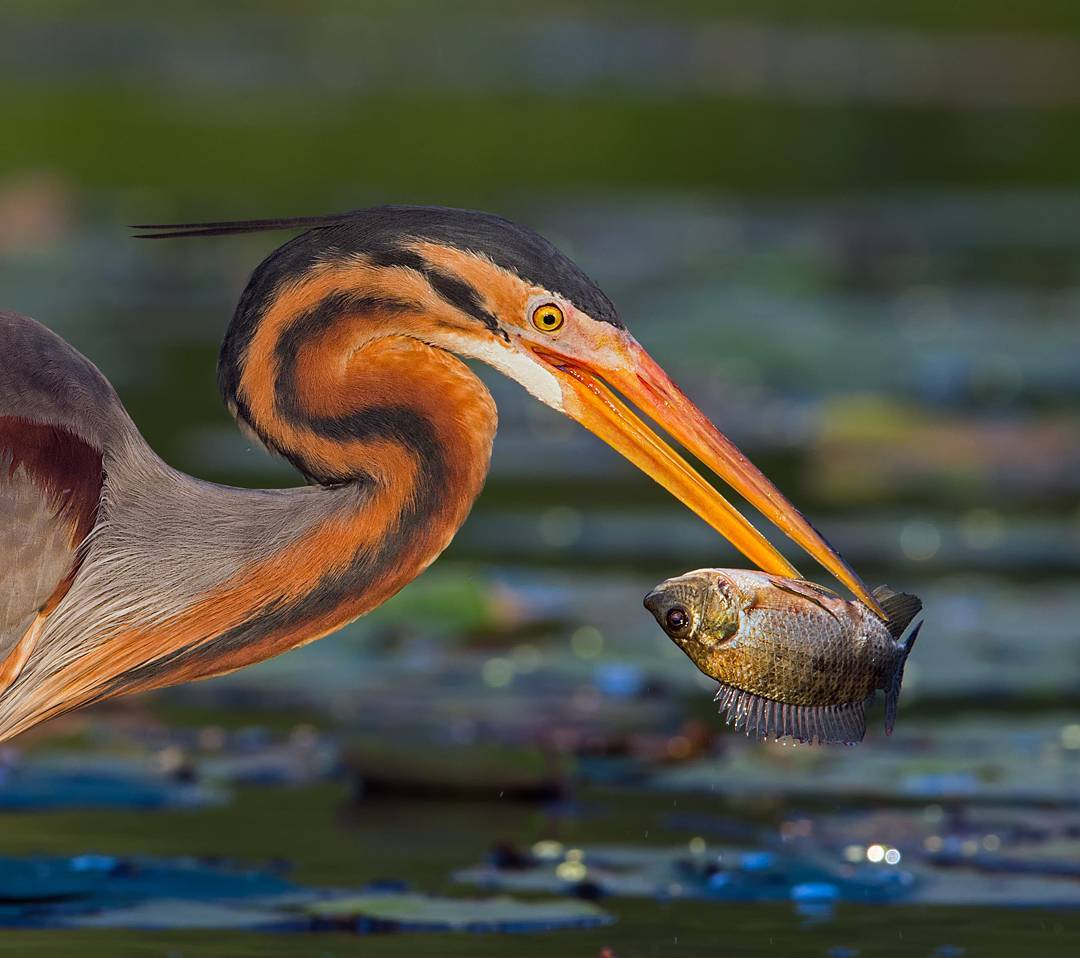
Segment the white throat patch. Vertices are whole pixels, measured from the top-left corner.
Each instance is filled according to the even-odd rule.
[[[557,377],[539,361],[521,352],[506,348],[494,337],[480,342],[451,335],[446,341],[446,345],[460,355],[476,359],[485,363],[521,385],[539,401],[559,411],[564,412],[562,389]]]

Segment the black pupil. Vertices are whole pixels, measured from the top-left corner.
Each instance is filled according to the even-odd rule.
[[[684,628],[688,622],[688,616],[684,609],[678,608],[674,608],[669,611],[666,616],[666,620],[669,627],[674,630],[678,630]]]
[[[553,325],[556,321],[556,316],[552,313],[545,313],[542,317],[542,322],[546,325]]]

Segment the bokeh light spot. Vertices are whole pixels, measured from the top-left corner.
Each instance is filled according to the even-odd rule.
[[[583,523],[579,510],[564,506],[558,506],[545,510],[538,519],[538,529],[539,537],[544,544],[556,548],[565,548],[577,541],[581,534]]]
[[[899,542],[901,550],[906,557],[913,561],[925,561],[931,559],[938,553],[941,543],[941,533],[937,526],[932,523],[922,520],[915,520],[906,524],[900,531]]]
[[[584,659],[595,659],[602,653],[604,645],[604,637],[600,630],[593,626],[586,625],[579,628],[572,633],[570,640],[571,648],[575,655]]]
[[[485,684],[493,688],[502,688],[507,686],[512,682],[514,675],[514,666],[507,658],[495,657],[486,661],[482,668],[482,677]]]

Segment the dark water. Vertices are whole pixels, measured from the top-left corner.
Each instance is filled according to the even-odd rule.
[[[710,955],[723,948],[734,954],[822,955],[837,947],[857,947],[863,955],[931,955],[944,944],[966,949],[967,954],[1011,956],[1033,941],[1064,955],[1080,943],[1080,924],[1072,912],[1030,909],[991,913],[978,908],[840,905],[831,921],[816,923],[796,915],[790,905],[630,900],[607,900],[603,906],[619,918],[614,926],[588,932],[553,932],[546,935],[407,935],[378,938],[335,934],[259,936],[237,933],[4,932],[2,945],[14,954],[52,954],[75,947],[105,954],[346,954],[495,955],[598,954],[605,945],[630,955]],[[318,883],[354,883],[395,874],[435,891],[461,892],[444,880],[447,872],[481,845],[511,836],[525,840],[546,833],[550,823],[534,809],[491,803],[467,806],[374,802],[354,811],[341,788],[325,787],[282,792],[244,790],[229,807],[199,815],[167,813],[139,816],[98,813],[9,816],[5,851],[48,848],[58,851],[85,850],[89,831],[95,845],[116,851],[167,855],[206,852],[257,862],[279,856],[296,862],[296,878]],[[658,815],[671,801],[600,790],[585,797],[606,812],[599,820],[562,829],[564,839],[623,840],[648,825],[655,842],[675,841],[679,834],[654,828]],[[716,802],[682,803],[701,812],[715,811]]]
[[[173,464],[216,481],[287,486],[296,477],[240,437],[215,395],[215,351],[245,277],[278,237],[144,244],[127,239],[124,222],[311,213],[395,200],[485,206],[531,223],[572,254],[607,290],[637,337],[731,437],[791,496],[866,577],[923,595],[928,621],[908,669],[898,738],[884,741],[875,712],[867,745],[825,758],[748,746],[720,726],[701,678],[640,610],[640,596],[659,579],[700,565],[739,564],[725,544],[598,442],[490,374],[501,422],[489,484],[448,555],[390,605],[335,637],[237,675],[75,717],[13,744],[10,759],[31,764],[62,752],[88,764],[118,753],[153,765],[191,759],[209,783],[204,747],[224,728],[320,729],[341,760],[338,774],[287,787],[233,786],[223,805],[184,811],[0,811],[0,854],[216,855],[257,866],[280,858],[302,884],[348,888],[391,877],[430,893],[479,894],[451,878],[504,844],[683,846],[702,835],[672,811],[735,819],[752,828],[745,849],[783,841],[785,822],[813,821],[815,848],[839,863],[846,848],[906,835],[904,813],[926,816],[903,862],[954,902],[984,851],[1074,866],[1080,674],[1080,233],[1074,45],[1048,2],[1007,17],[996,8],[945,15],[937,4],[835,5],[791,22],[776,3],[568,8],[527,16],[473,2],[445,22],[424,5],[330,5],[304,17],[282,4],[221,17],[198,4],[186,12],[59,3],[14,5],[0,14],[0,104],[6,124],[0,159],[0,305],[33,315],[66,336],[106,371],[149,440]],[[13,953],[581,955],[739,954],[886,955],[1069,953],[1080,945],[1076,911],[1048,908],[1066,886],[1007,884],[993,906],[841,904],[817,922],[782,903],[607,897],[599,904],[618,920],[600,930],[539,935],[257,936],[237,932],[3,931],[0,947]],[[529,779],[555,755],[570,805],[500,801],[509,768]],[[976,849],[959,872],[929,858],[949,823],[977,813]],[[598,753],[623,758],[634,773],[613,787],[582,771]],[[456,797],[438,755],[465,748],[461,775],[480,791]],[[1028,812],[1048,831],[1036,841],[994,830]],[[389,794],[355,797],[360,780],[390,782]]]

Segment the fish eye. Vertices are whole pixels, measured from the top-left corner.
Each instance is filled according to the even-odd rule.
[[[690,620],[689,615],[686,610],[680,607],[674,607],[666,613],[665,620],[669,629],[673,631],[681,631],[688,625]]]
[[[535,328],[544,333],[553,333],[562,327],[565,321],[564,313],[558,305],[549,302],[537,306],[532,313],[532,322]]]

